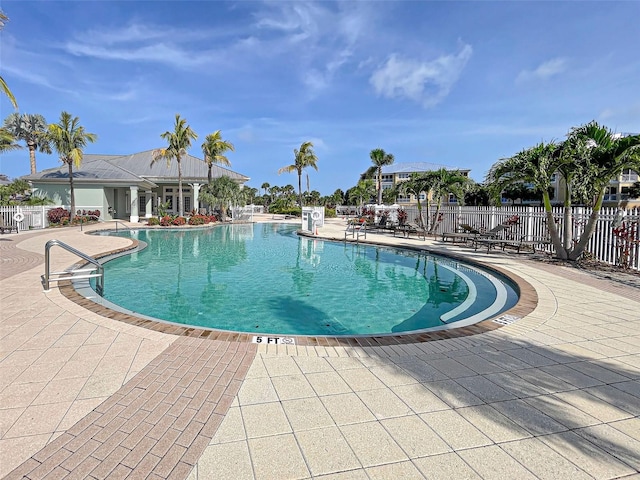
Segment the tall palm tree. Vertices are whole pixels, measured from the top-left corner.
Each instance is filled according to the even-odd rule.
[[[278,174],[296,172],[298,176],[298,187],[300,208],[302,209],[303,205],[302,186],[301,179],[303,170],[308,167],[313,167],[317,172],[318,168],[316,162],[318,161],[317,157],[313,150],[313,145],[311,141],[301,143],[300,150],[294,149],[294,164],[282,168],[278,170]]]
[[[227,150],[235,151],[233,144],[222,139],[221,132],[222,131],[218,130],[213,133],[206,136],[205,141],[202,145],[203,155],[204,153],[204,159],[208,166],[208,183],[212,182],[212,168],[213,164],[221,164],[229,167],[231,164],[227,157],[224,155]]]
[[[261,186],[260,188],[262,188],[264,192],[265,196],[266,195],[268,190],[269,190],[271,186],[268,182],[264,182]]]
[[[370,151],[370,157],[372,161],[374,166],[377,170],[377,203],[379,206],[382,202],[382,167],[393,164],[394,160],[394,156],[390,153],[386,153],[383,149],[377,148]]]
[[[10,132],[17,140],[21,140],[25,142],[29,150],[31,174],[37,173],[36,162],[36,151],[51,154],[51,148],[47,133],[48,126],[44,116],[37,114],[27,114],[11,113],[4,121],[4,128]]]
[[[68,171],[70,187],[70,206],[72,218],[75,214],[75,198],[73,180],[73,166],[80,167],[83,157],[83,150],[89,143],[93,143],[98,139],[96,134],[86,132],[83,126],[80,125],[78,117],[73,117],[70,113],[63,111],[57,124],[50,124],[48,127],[48,136],[52,146],[58,154],[61,161],[68,166]]]
[[[0,154],[11,151],[20,149],[22,148],[16,141],[15,137],[9,131],[4,128],[0,128]]]
[[[3,78],[0,75],[0,88],[9,99],[12,104],[14,108],[18,108],[17,102],[14,96]],[[1,10],[0,12],[0,31],[4,26],[4,25],[8,18]]]
[[[169,167],[172,159],[175,159],[178,165],[178,211],[180,216],[184,216],[184,208],[182,184],[182,177],[181,158],[187,154],[187,150],[191,145],[191,141],[197,139],[197,135],[186,122],[186,119],[182,119],[179,114],[176,114],[174,128],[173,132],[167,131],[160,136],[168,142],[167,147],[154,150],[152,153],[152,164],[162,159],[166,160]]]

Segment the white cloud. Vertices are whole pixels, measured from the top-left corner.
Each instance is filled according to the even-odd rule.
[[[546,80],[554,76],[558,75],[566,70],[566,59],[560,58],[555,58],[542,63],[535,70],[524,70],[519,73],[516,79],[517,84],[518,83],[540,80]]]
[[[464,45],[458,54],[444,55],[432,61],[422,61],[402,58],[395,54],[391,55],[383,66],[373,73],[370,78],[370,83],[374,88],[377,94],[389,98],[407,98],[421,104],[426,108],[433,107],[444,99],[450,92],[470,58],[472,54],[472,46]]]

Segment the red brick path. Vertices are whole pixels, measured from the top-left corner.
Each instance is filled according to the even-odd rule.
[[[72,427],[11,472],[5,479],[25,478],[30,479],[70,478],[185,479],[206,448],[232,403],[255,356],[256,344],[216,341],[185,337],[180,337],[169,347],[113,395]]]

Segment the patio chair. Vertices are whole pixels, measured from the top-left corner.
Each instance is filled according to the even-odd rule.
[[[0,214],[0,230],[2,234],[6,233],[6,232],[10,233],[15,230],[15,233],[18,233],[18,227],[17,225],[13,225],[7,224],[5,222],[4,216]]]
[[[511,226],[503,223],[496,226],[489,230],[485,232],[479,232],[478,230],[472,229],[474,233],[443,233],[442,239],[443,243],[447,238],[451,238],[453,243],[458,239],[462,240],[465,244],[468,240],[475,244],[478,239],[494,239],[498,237],[500,233],[509,228]]]

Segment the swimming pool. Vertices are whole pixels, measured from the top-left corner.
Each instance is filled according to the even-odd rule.
[[[133,237],[147,245],[141,250],[105,262],[105,299],[126,311],[182,325],[260,334],[332,336],[385,335],[448,328],[472,324],[495,316],[517,304],[518,296],[513,285],[505,278],[455,260],[426,253],[369,245],[326,241],[297,236],[295,225],[262,223],[218,226],[214,228],[175,230],[158,229],[121,231],[116,235]]]

